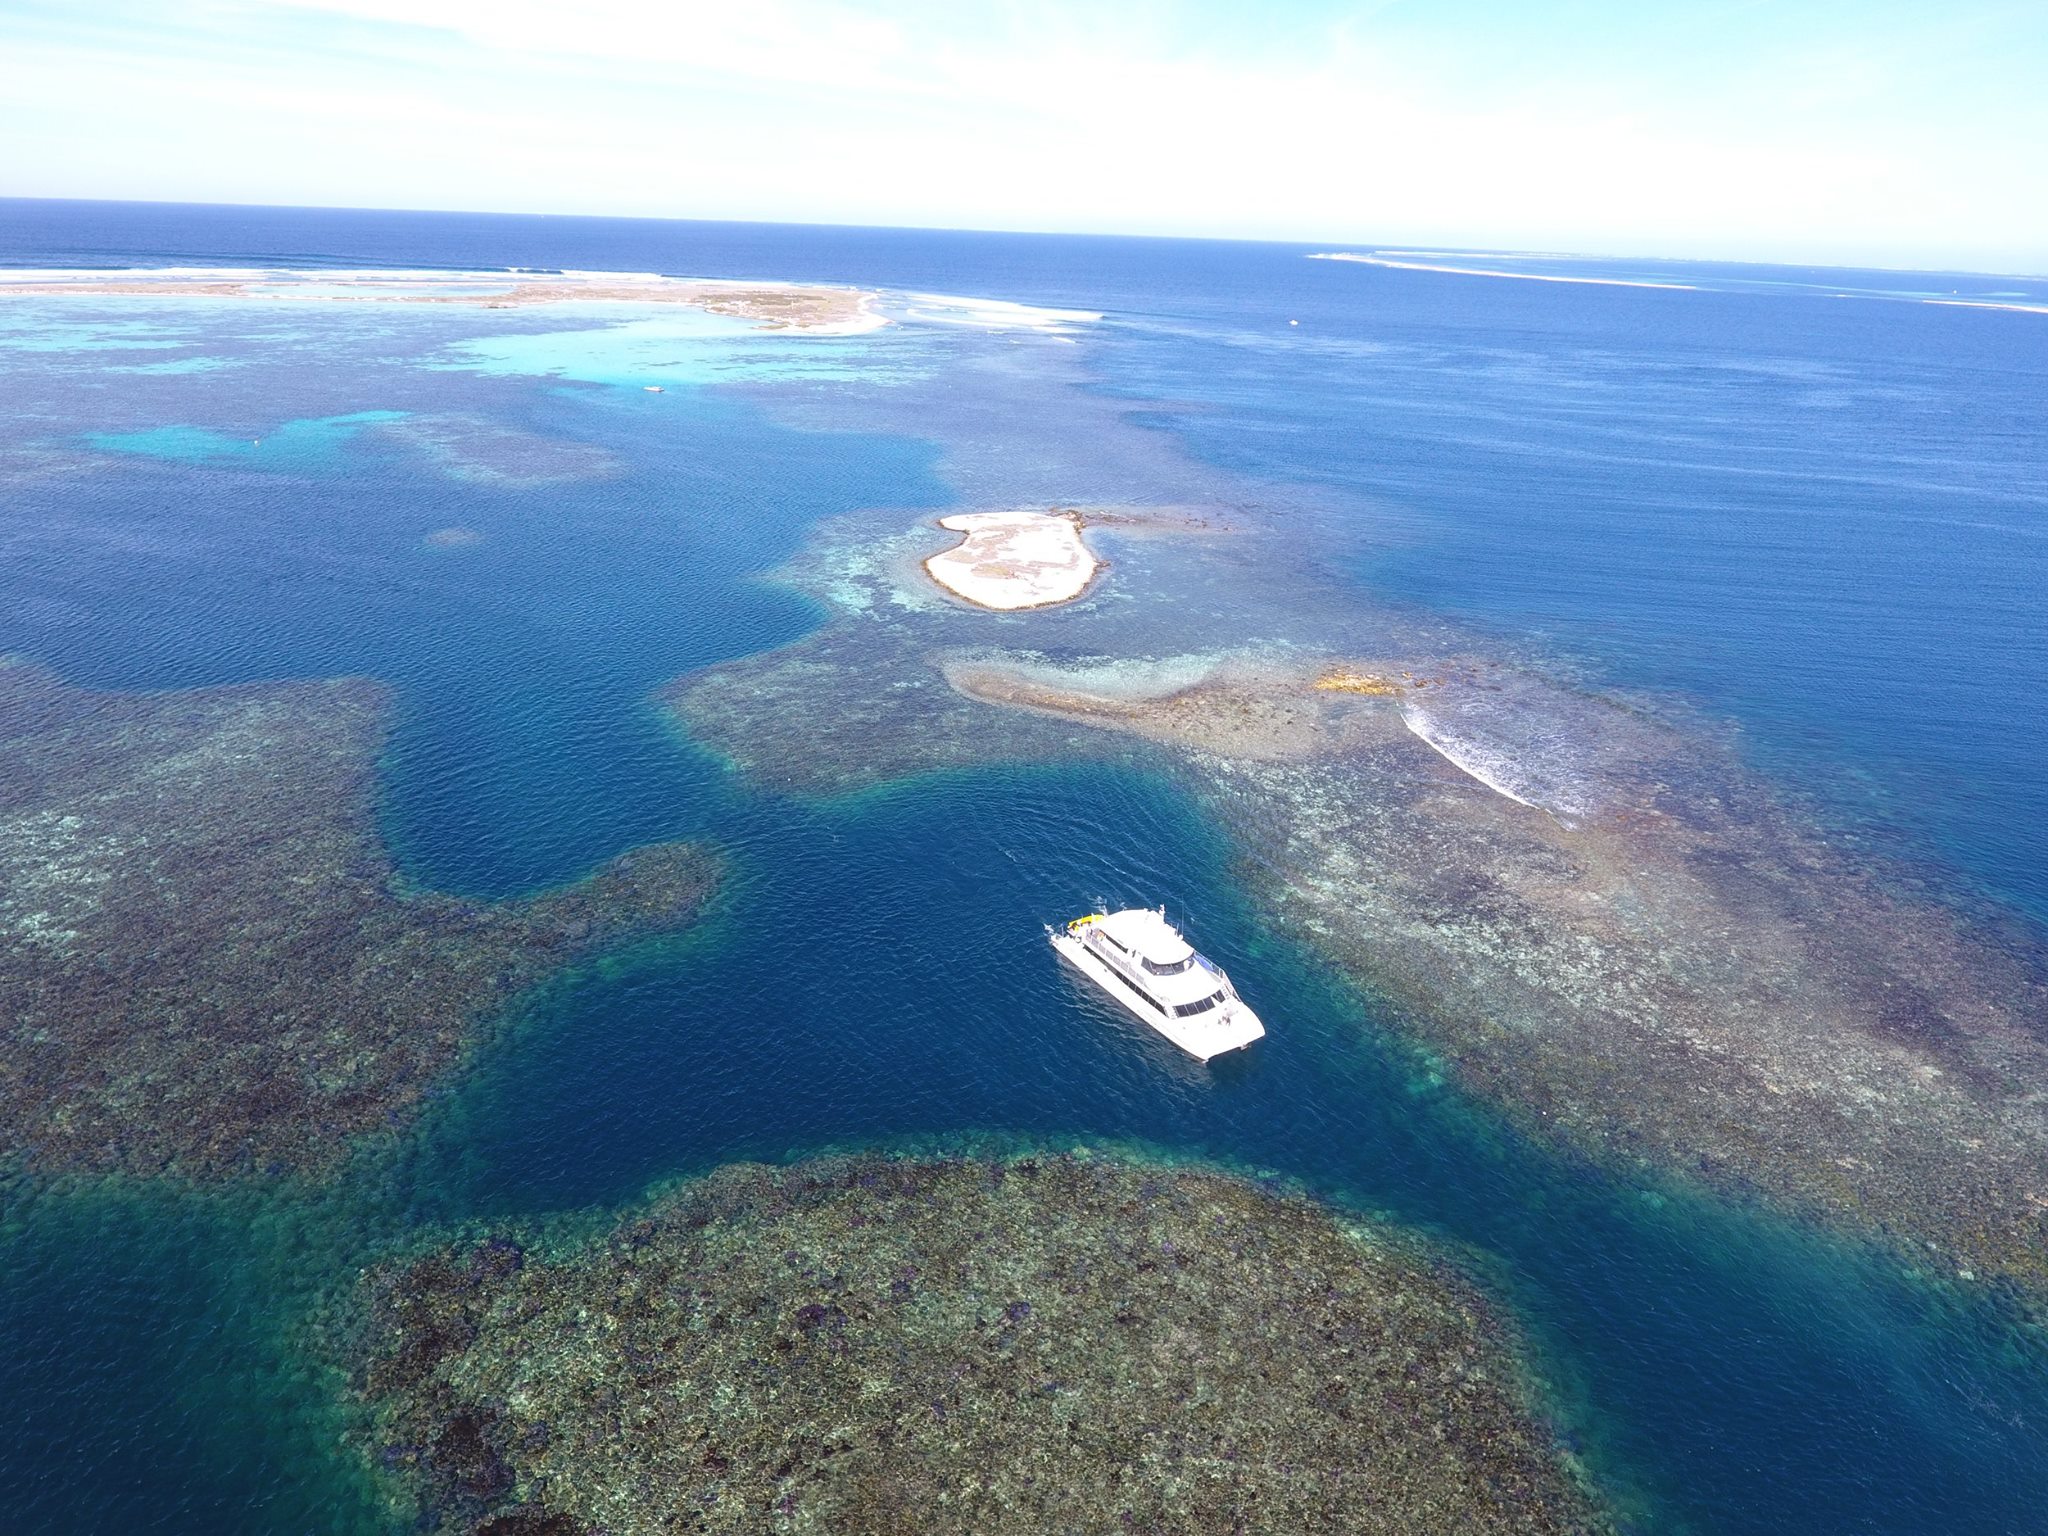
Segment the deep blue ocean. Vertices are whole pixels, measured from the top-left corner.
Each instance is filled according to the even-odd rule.
[[[515,217],[0,201],[0,266],[598,270],[842,282],[1086,312],[1052,331],[909,325],[812,349],[681,330],[594,339],[595,320],[189,300],[10,300],[0,311],[0,646],[85,686],[145,689],[364,673],[397,690],[383,817],[403,871],[418,884],[499,897],[567,879],[638,843],[697,836],[728,851],[732,899],[687,939],[614,957],[549,986],[406,1140],[321,1192],[9,1191],[0,1218],[0,1530],[218,1532],[383,1529],[335,1441],[339,1389],[305,1339],[306,1317],[375,1254],[445,1222],[620,1206],[653,1182],[739,1158],[995,1138],[1132,1145],[1277,1174],[1457,1244],[1525,1321],[1565,1430],[1609,1495],[1642,1530],[1741,1533],[2048,1532],[2048,1358],[1997,1313],[1864,1252],[1749,1210],[1612,1178],[1521,1140],[1357,1026],[1358,1003],[1314,956],[1232,895],[1232,848],[1159,778],[1097,762],[959,770],[817,804],[764,793],[682,738],[652,700],[678,674],[799,640],[826,615],[768,575],[848,514],[1075,497],[1234,500],[1296,523],[1319,605],[1447,624],[1573,677],[1658,698],[1723,740],[1878,871],[2035,944],[2048,928],[2048,322],[2048,279],[1639,262],[1488,259],[1494,277],[1308,258],[1319,246]],[[1039,924],[1099,896],[1171,900],[1278,1029],[1256,1054],[1197,1074],[1111,1029],[1043,958]],[[379,433],[410,420],[441,458]],[[472,547],[423,548],[423,534],[472,529]]]

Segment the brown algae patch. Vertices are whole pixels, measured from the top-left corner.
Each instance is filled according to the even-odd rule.
[[[1389,730],[1384,716],[1349,709],[1319,694],[1360,692],[1307,682],[1296,665],[1282,658],[1193,656],[1090,666],[1051,666],[997,656],[949,657],[940,670],[953,689],[976,700],[1121,730],[1160,743],[1191,747],[1259,761],[1303,760],[1344,744],[1381,738]]]
[[[956,514],[940,518],[937,526],[964,535],[958,547],[926,558],[922,567],[936,583],[973,606],[1003,612],[1054,606],[1077,599],[1091,584],[1101,564],[1083,541],[1079,512],[1057,509],[1045,512],[1019,510]]]
[[[600,946],[689,924],[716,883],[712,857],[687,845],[650,846],[611,862],[586,880],[524,901],[493,904],[401,889],[376,826],[374,767],[385,736],[386,690],[360,678],[164,693],[104,693],[68,687],[37,667],[0,662],[0,982],[0,1155],[46,1172],[105,1171],[215,1178],[256,1171],[320,1172],[337,1161],[348,1138],[399,1123],[513,994]]]
[[[366,1401],[365,1453],[403,1478],[428,1531],[585,1533],[832,1531],[855,1533],[1108,1531],[1406,1533],[1566,1532],[1608,1528],[1540,1423],[1500,1326],[1469,1284],[1376,1229],[1346,1228],[1318,1207],[1215,1174],[1074,1157],[907,1162],[865,1156],[773,1169],[741,1164],[675,1190],[599,1239],[545,1255],[505,1233],[371,1271],[363,1281],[356,1382]]]
[[[1404,669],[1397,676],[1340,665],[1327,670],[1316,678],[1312,686],[1318,691],[1344,693],[1369,697],[1401,698],[1413,692],[1441,685],[1441,679],[1418,676]]]

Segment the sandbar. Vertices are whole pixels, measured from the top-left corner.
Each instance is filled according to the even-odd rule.
[[[926,559],[923,567],[934,581],[963,600],[983,609],[1008,612],[1052,606],[1075,600],[1087,589],[1101,565],[1082,540],[1080,514],[1070,510],[1008,511],[961,514],[940,518],[938,526],[966,535],[957,547]]]

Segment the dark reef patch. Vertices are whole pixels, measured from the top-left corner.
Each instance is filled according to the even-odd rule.
[[[557,968],[610,943],[690,923],[716,883],[714,859],[684,844],[637,849],[579,882],[524,901],[495,904],[402,890],[376,827],[374,765],[384,738],[385,690],[359,678],[164,693],[109,693],[70,688],[34,666],[0,666],[0,1055],[0,1153],[42,1172],[106,1171],[203,1177],[330,1168],[348,1138],[401,1121],[494,1009]]]
[[[449,477],[496,487],[542,487],[617,476],[623,468],[613,456],[594,446],[527,433],[478,417],[456,414],[410,414],[371,428],[378,438],[421,455]]]
[[[921,655],[901,646],[887,629],[835,626],[792,646],[720,664],[677,680],[660,693],[695,741],[748,775],[760,787],[802,797],[826,796],[881,784],[903,777],[1006,760],[1065,760],[1132,756],[1100,732],[1048,717],[1007,719],[961,696]],[[872,671],[890,679],[882,686],[846,684]]]
[[[1607,1526],[1538,1420],[1500,1324],[1465,1282],[1376,1229],[1345,1228],[1319,1207],[1216,1174],[1073,1157],[907,1162],[868,1156],[773,1169],[741,1164],[677,1189],[600,1238],[542,1257],[497,1238],[369,1272],[354,1329],[367,1456],[404,1477],[428,1529],[463,1533],[762,1531],[915,1532],[1566,1532]]]

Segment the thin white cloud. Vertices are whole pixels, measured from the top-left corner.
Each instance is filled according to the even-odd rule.
[[[1894,121],[1902,45],[1780,49],[1724,73],[1643,82],[1618,69],[1480,76],[1445,35],[1381,29],[1369,12],[1259,40],[1190,27],[1174,7],[949,8],[769,0],[747,5],[588,0],[573,9],[528,0],[207,0],[155,9],[127,30],[43,28],[7,43],[15,85],[0,101],[0,150],[29,143],[0,189],[41,194],[194,197],[1195,233],[1348,241],[1422,241],[1732,254],[1957,257],[1967,249],[2048,256],[2048,197],[2018,194],[2038,174],[2023,135],[1922,118]]]

